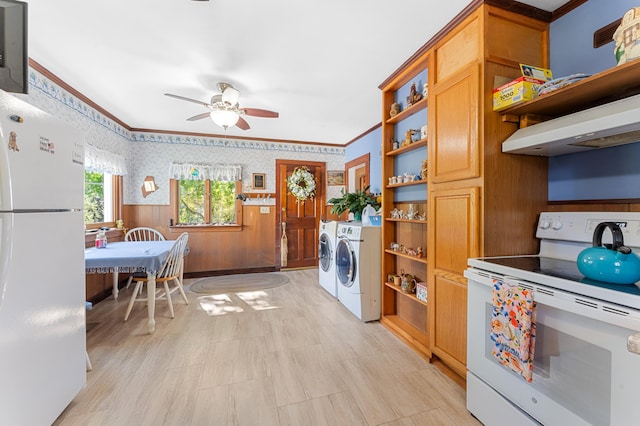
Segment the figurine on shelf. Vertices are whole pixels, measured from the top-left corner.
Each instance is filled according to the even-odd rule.
[[[621,65],[640,56],[640,31],[637,30],[640,26],[640,7],[634,7],[623,15],[620,25],[613,34],[613,39],[615,42],[615,49],[614,51],[617,65]]]
[[[390,112],[390,117],[393,117],[397,115],[400,111],[400,104],[398,103],[394,103],[391,105]]]
[[[410,93],[408,97],[407,102],[408,105],[412,105],[422,100],[423,96],[422,94],[417,92],[416,86],[415,82],[412,82],[410,89]]]
[[[418,133],[418,131],[413,129],[410,129],[405,132],[405,138],[402,144],[402,146],[405,146],[411,144],[413,141],[412,136]]]
[[[427,178],[428,166],[428,162],[426,159],[421,161],[421,172],[420,174],[423,180],[426,180]]]
[[[415,218],[418,213],[417,209],[415,204],[409,204],[407,215],[407,219],[415,219]]]
[[[416,256],[422,258],[423,256],[423,250],[421,246],[419,246],[418,248],[417,246],[416,252]]]

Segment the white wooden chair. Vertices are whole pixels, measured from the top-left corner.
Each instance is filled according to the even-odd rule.
[[[133,228],[127,231],[124,237],[124,241],[164,241],[165,239],[164,235],[158,231],[152,228],[146,227],[136,227],[138,228]],[[146,277],[146,273],[134,273],[130,275],[125,288],[129,288],[134,279]]]
[[[184,291],[181,280],[183,268],[183,259],[188,240],[188,233],[184,232],[178,238],[173,245],[165,262],[161,269],[156,274],[156,285],[162,282],[164,289],[155,288],[155,296],[156,300],[165,299],[168,301],[171,317],[174,318],[174,311],[171,296],[175,291],[179,291],[186,304],[188,304],[188,300]],[[124,320],[126,322],[135,302],[146,302],[148,297],[141,297],[141,291],[142,287],[148,280],[146,275],[143,277],[135,277],[136,284],[129,302]],[[169,283],[175,284],[170,288]]]
[[[124,238],[125,241],[164,241],[165,239],[162,233],[152,228],[146,227],[136,227],[138,228],[133,228],[127,231]]]

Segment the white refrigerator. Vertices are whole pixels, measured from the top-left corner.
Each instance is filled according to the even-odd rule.
[[[50,425],[86,384],[86,365],[84,243],[83,195],[84,175],[84,138],[82,133],[15,97],[0,90],[0,423],[8,425]]]

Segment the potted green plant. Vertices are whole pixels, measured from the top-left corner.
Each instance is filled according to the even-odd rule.
[[[362,191],[357,190],[354,192],[344,192],[344,187],[341,191],[342,195],[338,197],[331,198],[327,203],[332,204],[331,213],[339,215],[347,211],[352,212],[356,221],[360,221],[361,219],[362,212],[367,205],[372,205],[377,210],[380,206],[374,196],[368,192],[370,186],[366,186]]]

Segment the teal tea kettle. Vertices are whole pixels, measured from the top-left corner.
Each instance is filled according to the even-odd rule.
[[[640,280],[640,258],[628,247],[624,246],[623,235],[622,231],[616,223],[610,222],[603,222],[598,224],[594,231],[593,240],[593,247],[585,249],[578,255],[577,263],[579,271],[588,278],[614,284],[633,284]],[[602,245],[602,236],[605,229],[609,228],[613,237],[613,243]]]

